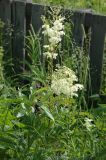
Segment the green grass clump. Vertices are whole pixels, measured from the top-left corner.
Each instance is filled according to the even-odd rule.
[[[59,5],[64,6],[69,8],[73,8],[75,9],[77,8],[84,9],[88,8],[93,10],[98,13],[106,14],[106,1],[104,0],[33,0],[33,2],[38,3],[50,5],[57,5],[61,6]]]

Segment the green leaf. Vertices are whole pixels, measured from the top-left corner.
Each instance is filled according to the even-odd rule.
[[[43,106],[39,106],[43,109],[41,110],[45,110],[44,111],[49,118],[54,121],[55,121],[53,116],[50,112],[48,108],[42,105]]]
[[[98,104],[99,106],[105,108],[106,106],[106,104]]]
[[[7,148],[5,146],[0,144],[0,150],[3,149]]]
[[[94,100],[99,100],[100,97],[99,94],[93,94],[95,95],[91,95],[90,98]]]

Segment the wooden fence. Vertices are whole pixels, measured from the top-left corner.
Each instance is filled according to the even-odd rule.
[[[30,3],[30,0],[26,3],[25,0],[20,0],[14,1],[16,0],[10,2],[10,0],[0,0],[0,19],[5,22],[5,26],[8,27],[9,24],[12,24],[13,28],[12,39],[9,34],[7,36],[10,43],[8,43],[10,48],[11,45],[12,51],[12,57],[14,61],[16,70],[18,70],[19,66],[19,62],[25,59],[25,37],[30,27],[30,24],[32,24],[36,32],[38,31],[42,24],[41,17],[41,15],[45,14],[45,8],[46,6]],[[75,25],[74,26],[74,37],[77,45],[82,46],[83,42],[83,36],[82,25],[84,25],[86,33],[89,29],[91,30],[90,41],[90,47],[88,48],[90,57],[90,72],[91,78],[92,94],[99,93],[99,92],[101,84],[102,64],[103,59],[104,47],[105,38],[106,32],[106,16],[101,15],[97,15],[87,11],[82,11],[78,10],[80,11],[75,11],[72,17],[72,20]],[[71,10],[65,10],[64,12],[66,15],[71,13]],[[18,62],[15,61],[17,58]]]

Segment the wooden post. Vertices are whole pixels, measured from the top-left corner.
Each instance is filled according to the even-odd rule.
[[[32,9],[32,16],[31,14],[32,20],[32,25],[36,33],[37,33],[42,26],[42,21],[41,16],[45,14],[45,7],[43,5],[33,4]]]
[[[3,58],[6,62],[10,60],[12,55],[11,54],[11,5],[10,0],[0,0],[0,20],[4,22],[3,38],[3,45],[2,43],[4,50],[4,56]],[[10,72],[10,66],[8,67],[8,65],[4,66],[8,68],[9,69],[6,71]]]
[[[73,18],[74,27],[73,32],[74,39],[76,43],[79,47],[83,47],[84,39],[84,33],[83,29],[84,25],[85,15],[83,12],[77,11],[79,12],[75,12]]]
[[[19,73],[23,71],[24,67],[25,53],[25,40],[26,30],[26,26],[25,11],[26,13],[25,8],[25,3],[23,2],[13,1],[12,4],[12,17],[13,33],[12,49],[12,55],[14,67],[15,73]]]
[[[102,72],[103,58],[104,50],[104,46],[106,30],[106,17],[104,16],[97,15],[93,15],[92,19],[91,32],[91,37],[90,54],[90,72],[91,80],[92,94],[96,94],[100,92],[101,82]]]
[[[11,22],[11,11],[10,0],[0,0],[0,18],[3,22],[8,23],[10,20]]]

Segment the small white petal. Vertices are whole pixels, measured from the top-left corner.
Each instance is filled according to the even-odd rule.
[[[24,114],[19,112],[16,117],[19,118],[23,116],[24,116]]]
[[[56,53],[53,54],[53,59],[57,59],[55,58],[59,55]]]

